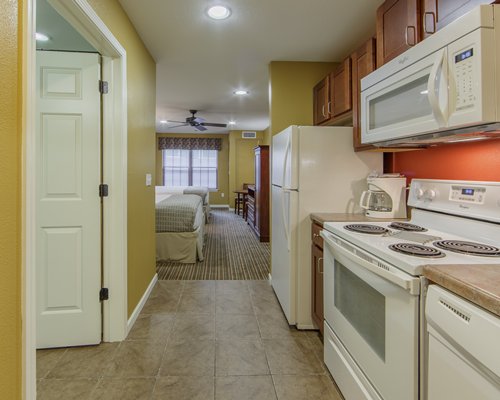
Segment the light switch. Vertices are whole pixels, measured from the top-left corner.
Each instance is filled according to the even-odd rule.
[[[151,186],[152,184],[152,175],[150,174],[146,174],[146,186]]]

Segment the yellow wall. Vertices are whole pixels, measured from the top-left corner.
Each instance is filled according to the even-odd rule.
[[[230,206],[234,207],[234,191],[242,188],[243,183],[255,183],[254,152],[254,147],[260,144],[263,144],[263,139],[264,135],[262,131],[256,131],[257,139],[243,139],[241,130],[229,132],[229,141],[230,147],[229,154],[230,158],[229,169],[229,182]]]
[[[228,204],[229,179],[229,144],[228,135],[224,134],[192,134],[158,133],[156,137],[200,137],[204,138],[208,137],[215,138],[222,138],[222,148],[218,153],[218,191],[209,193],[210,204],[215,205],[226,205]],[[163,185],[162,168],[162,155],[156,144],[156,185]]]
[[[19,62],[22,49],[22,39],[18,34],[18,28],[22,20],[22,2],[7,0],[0,0],[0,28],[2,55],[0,59],[0,130],[1,134],[0,149],[0,278],[0,398],[5,399],[21,399],[21,355],[22,351],[21,334],[21,210],[21,121],[21,70]]]
[[[263,144],[266,145],[271,145],[272,143],[272,138],[270,126],[263,131]]]
[[[130,315],[140,300],[155,273],[155,225],[154,186],[145,187],[145,177],[146,173],[155,174],[155,130],[156,86],[156,66],[154,61],[135,30],[128,17],[117,0],[88,0],[92,7],[125,49],[127,54],[127,64],[128,126],[128,286],[128,314]]]
[[[270,86],[270,130],[272,135],[276,134],[291,125],[313,125],[313,87],[318,82],[338,65],[337,63],[323,62],[290,62],[274,61],[269,64]]]

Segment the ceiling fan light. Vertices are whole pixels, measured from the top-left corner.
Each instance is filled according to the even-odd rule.
[[[163,124],[167,123],[169,121],[165,120],[160,120],[159,122]]]
[[[229,120],[228,125],[236,125],[236,122],[234,121],[230,121]]]
[[[237,90],[232,93],[235,95],[242,96],[247,95],[250,93],[246,90]]]
[[[209,17],[216,20],[221,20],[229,18],[231,14],[231,9],[228,7],[221,5],[215,5],[210,7],[209,7],[206,12]]]

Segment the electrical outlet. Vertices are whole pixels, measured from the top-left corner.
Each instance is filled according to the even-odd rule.
[[[224,196],[224,194],[222,191],[220,195],[223,199]]]
[[[146,182],[145,182],[148,187],[152,185],[152,175],[150,174],[146,174]]]

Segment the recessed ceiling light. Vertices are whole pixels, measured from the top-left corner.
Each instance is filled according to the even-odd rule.
[[[246,90],[237,90],[233,92],[233,94],[241,96],[247,95],[250,93]]]
[[[236,125],[236,122],[234,121],[230,121],[229,120],[228,125]]]
[[[49,37],[47,35],[40,33],[36,32],[35,36],[37,41],[49,41]]]
[[[231,14],[231,9],[228,7],[221,5],[216,5],[209,7],[207,10],[207,15],[211,18],[217,20],[221,20],[229,18]]]
[[[160,120],[160,123],[164,124],[168,122],[167,120]]]

